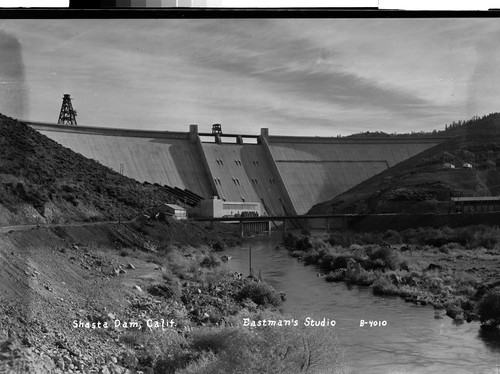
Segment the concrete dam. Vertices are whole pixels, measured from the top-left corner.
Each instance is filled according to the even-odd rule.
[[[24,122],[41,133],[70,149],[141,182],[156,183],[189,190],[207,199],[214,195],[231,202],[259,202],[266,215],[288,215],[305,214],[313,205],[330,199],[390,167],[442,142],[444,138],[428,137],[356,137],[342,138],[281,136],[269,135],[268,129],[262,128],[259,135],[247,135],[198,133],[198,125],[190,125],[189,132],[150,131]]]

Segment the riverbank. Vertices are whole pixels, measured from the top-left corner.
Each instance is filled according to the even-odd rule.
[[[485,296],[490,293],[496,293],[500,284],[500,249],[498,241],[500,229],[483,226],[455,229],[429,229],[407,230],[400,232],[390,230],[384,233],[363,233],[341,232],[316,236],[311,236],[288,234],[282,242],[292,255],[307,264],[315,265],[328,282],[344,282],[371,287],[374,294],[385,295],[397,295],[409,302],[422,305],[432,304],[436,310],[435,318],[441,318],[446,314],[458,323],[465,321],[481,321],[485,327],[495,325],[495,319],[500,321],[500,315],[482,321],[479,307]]]
[[[243,325],[245,320],[282,319],[275,309],[283,302],[280,295],[270,286],[224,270],[219,266],[220,258],[216,250],[236,244],[238,236],[226,225],[210,228],[171,221],[121,225],[115,224],[80,227],[37,228],[21,232],[12,232],[0,235],[0,251],[1,263],[0,342],[1,372],[107,373],[216,373],[233,372],[250,373],[265,372],[269,367],[292,372],[303,361],[306,348],[318,340],[319,333],[302,329],[270,327],[251,329]],[[338,364],[340,356],[324,356],[323,361]],[[337,353],[342,351],[333,342],[330,348]],[[286,357],[280,354],[289,351]]]

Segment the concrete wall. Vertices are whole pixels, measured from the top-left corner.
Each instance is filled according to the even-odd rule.
[[[94,159],[119,172],[122,163],[124,175],[139,180],[190,190],[206,198],[216,195],[227,201],[261,202],[263,213],[270,215],[290,215],[306,213],[313,205],[330,199],[380,172],[441,142],[446,139],[420,137],[412,138],[332,138],[269,136],[267,129],[262,129],[259,144],[201,143],[196,125],[192,125],[189,132],[168,132],[114,129],[96,127],[64,126],[53,124],[27,123],[32,127],[61,144],[89,158]]]
[[[281,199],[282,194],[287,192],[281,190],[276,182],[276,176],[270,168],[261,145],[257,144],[227,144],[203,143],[202,147],[212,177],[215,183],[219,197],[227,201],[238,201],[257,202],[262,204],[262,211],[269,215],[279,215],[283,214]]]
[[[363,139],[359,140],[349,139],[305,139],[301,142],[298,138],[276,137],[269,137],[269,147],[281,177],[297,213],[304,214],[315,204],[329,200],[371,177],[402,161],[419,153],[439,143],[439,140],[413,139],[411,143],[404,139],[390,138],[385,140],[375,139]]]
[[[204,197],[210,197],[212,193],[206,172],[195,144],[189,142],[189,133],[175,133],[148,131],[124,130],[77,126],[43,125],[31,125],[37,130],[48,137],[65,146],[116,171],[120,171],[120,164],[123,164],[123,174],[141,182],[146,181],[152,183],[166,184],[173,187],[186,188]]]

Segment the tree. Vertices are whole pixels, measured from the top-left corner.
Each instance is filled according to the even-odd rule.
[[[489,328],[495,328],[495,329],[500,327],[500,290],[496,289],[498,290],[493,290],[487,293],[480,302],[478,306],[478,312],[482,326]]]

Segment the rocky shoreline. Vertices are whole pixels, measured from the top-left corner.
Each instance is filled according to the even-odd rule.
[[[480,321],[483,327],[487,328],[496,322],[481,319],[478,309],[485,296],[490,293],[497,293],[500,288],[500,249],[495,242],[488,248],[463,246],[455,242],[444,243],[438,246],[415,244],[415,240],[404,243],[398,235],[398,242],[391,244],[372,235],[371,242],[378,240],[378,244],[368,244],[361,239],[362,234],[350,236],[350,244],[343,243],[339,238],[331,235],[314,236],[289,234],[284,239],[284,247],[289,250],[290,254],[306,264],[317,266],[320,272],[318,276],[324,277],[328,282],[344,282],[372,288],[374,295],[394,295],[402,297],[406,301],[421,305],[431,305],[436,309],[435,318],[442,318],[445,314],[458,323],[476,321]]]

